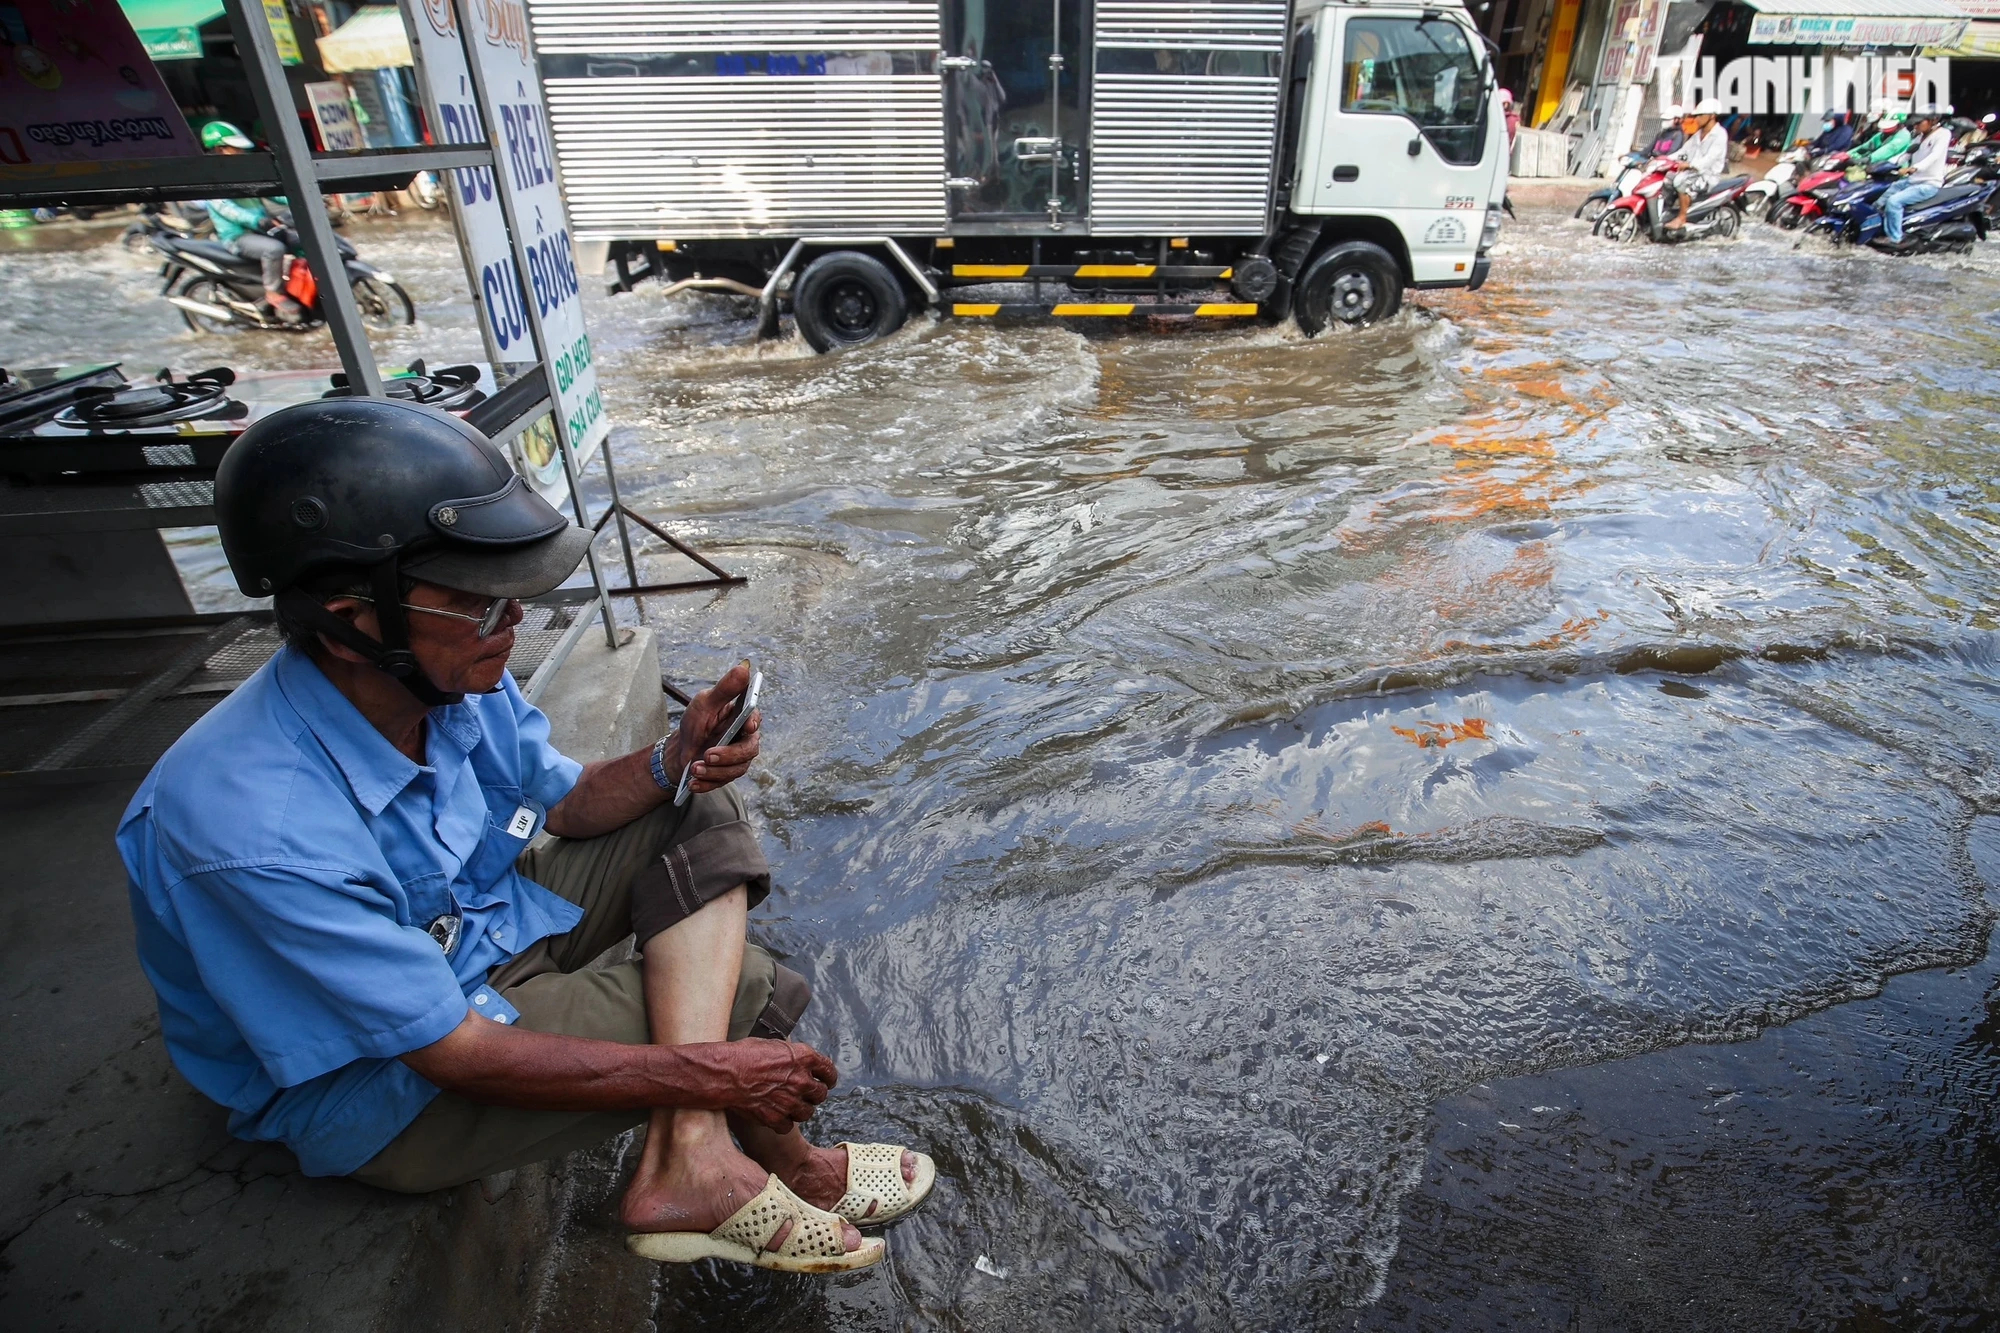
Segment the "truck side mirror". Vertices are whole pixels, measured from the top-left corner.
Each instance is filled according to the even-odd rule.
[[[1422,135],[1411,137],[1407,147],[1408,155],[1413,158],[1420,156],[1422,144]]]

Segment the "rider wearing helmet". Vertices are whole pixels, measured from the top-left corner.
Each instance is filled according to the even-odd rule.
[[[237,253],[259,263],[266,301],[282,321],[295,324],[304,318],[303,308],[283,291],[288,254],[285,243],[267,232],[275,220],[265,200],[247,198],[207,200],[204,204],[214,224],[218,239]],[[252,150],[256,145],[232,123],[218,120],[205,124],[200,135],[203,149],[226,156]]]
[[[1665,109],[1662,125],[1654,139],[1650,154],[1655,157],[1669,156],[1678,150],[1686,141],[1686,135],[1682,127],[1684,112],[1681,104],[1673,103]]]
[[[523,598],[553,590],[583,559],[591,537],[534,494],[480,432],[443,411],[387,399],[339,397],[288,408],[255,422],[230,447],[216,472],[215,505],[223,549],[242,593],[272,599],[285,646],[180,738],[145,779],[119,827],[143,967],[158,996],[163,1035],[175,1064],[201,1092],[230,1109],[232,1134],[289,1145],[307,1175],[347,1175],[390,1190],[425,1192],[561,1154],[653,1119],[622,1213],[633,1232],[708,1231],[757,1202],[766,1267],[806,1266],[795,1252],[817,1236],[814,1264],[857,1268],[882,1256],[842,1219],[889,1220],[930,1188],[929,1159],[877,1145],[812,1148],[796,1131],[836,1078],[830,1061],[787,1038],[810,995],[804,980],[745,939],[745,912],[769,891],[769,868],[732,788],[760,750],[755,713],[735,744],[714,746],[749,683],[743,666],[691,700],[677,732],[626,756],[582,766],[552,748],[549,723],[506,671]],[[597,971],[586,965],[635,932],[640,959]],[[694,797],[673,803],[685,769]]]
[[[1883,219],[1882,240],[1891,248],[1903,246],[1903,216],[1908,207],[1921,204],[1937,195],[1943,187],[1952,135],[1945,122],[1949,117],[1951,108],[1932,105],[1918,109],[1910,119],[1911,129],[1920,139],[1903,179],[1886,189],[1876,202]]]
[[[1905,125],[1905,115],[1901,109],[1884,103],[1874,133],[1855,147],[1851,154],[1851,160],[1863,171],[1886,164],[1908,151],[1913,141],[1911,134]]]
[[[1691,204],[1727,171],[1728,135],[1718,122],[1723,109],[1717,99],[1707,98],[1699,102],[1682,124],[1688,139],[1669,158],[1679,163],[1670,179],[1679,201],[1678,215],[1668,224],[1670,228],[1684,228]]]
[[[1852,145],[1854,134],[1848,113],[1829,110],[1823,116],[1820,133],[1807,144],[1805,140],[1800,141],[1814,158],[1848,150]]]

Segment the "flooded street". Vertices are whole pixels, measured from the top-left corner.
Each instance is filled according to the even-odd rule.
[[[1987,951],[2000,885],[2000,256],[1897,261],[1803,249],[1757,225],[1740,242],[1611,250],[1561,212],[1523,209],[1482,293],[1426,293],[1389,325],[1310,341],[1268,328],[1159,334],[926,322],[840,358],[754,340],[748,303],[649,290],[588,302],[625,498],[753,582],[721,597],[647,600],[675,680],[704,683],[746,654],[766,670],[765,755],[752,779],[778,886],[752,927],[816,985],[801,1036],[833,1054],[844,1075],[813,1136],[913,1142],[938,1158],[938,1196],[892,1236],[884,1269],[829,1281],[707,1268],[663,1271],[653,1294],[660,1328],[1980,1327],[2000,1308],[2000,965]],[[323,336],[198,337],[154,293],[151,266],[110,243],[37,254],[0,244],[0,365],[122,359],[127,370],[333,366]],[[413,292],[422,323],[377,344],[385,363],[480,354],[448,225],[424,218],[348,232]],[[626,1263],[606,1185],[570,1218],[547,1327],[589,1326],[591,1272]],[[218,550],[193,533],[177,549],[203,606],[231,604]],[[678,558],[655,556],[641,574],[683,577]]]

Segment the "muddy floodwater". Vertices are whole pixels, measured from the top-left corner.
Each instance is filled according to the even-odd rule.
[[[2000,969],[1989,950],[2000,855],[2000,256],[1900,262],[1793,247],[1759,226],[1739,242],[1611,251],[1558,211],[1527,211],[1481,294],[1427,294],[1387,326],[1307,341],[1277,330],[1111,331],[924,322],[858,354],[817,358],[796,341],[757,345],[744,303],[647,291],[588,303],[627,498],[754,581],[725,596],[648,601],[674,679],[701,683],[748,654],[766,670],[765,756],[750,785],[779,883],[753,926],[815,981],[803,1036],[835,1055],[844,1075],[814,1134],[918,1143],[940,1162],[935,1200],[890,1233],[891,1263],[835,1282],[710,1268],[662,1272],[651,1297],[661,1328],[1976,1328],[2000,1321]],[[200,338],[154,298],[142,259],[97,246],[0,254],[0,364],[122,358],[128,369],[333,365],[320,337]],[[378,344],[386,360],[478,354],[448,229],[422,220],[350,233],[414,291],[424,324]],[[610,1157],[569,1218],[549,1327],[590,1310],[590,1275],[626,1263],[609,1206]],[[189,533],[175,540],[206,605],[229,598],[213,543]],[[680,578],[686,566],[649,554],[644,573]]]

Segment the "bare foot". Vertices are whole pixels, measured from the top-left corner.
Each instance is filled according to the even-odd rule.
[[[768,1172],[731,1147],[695,1162],[678,1155],[660,1177],[635,1176],[621,1203],[621,1221],[631,1232],[710,1232],[764,1190]],[[843,1248],[853,1252],[863,1241],[855,1227],[842,1223]],[[773,1252],[782,1247],[794,1224],[787,1220],[764,1247]],[[840,1154],[844,1181],[844,1151]]]
[[[848,1192],[848,1151],[841,1147],[825,1148],[811,1147],[802,1162],[772,1168],[788,1186],[802,1198],[818,1207],[830,1209]],[[910,1150],[904,1150],[901,1156],[901,1172],[906,1185],[913,1183],[916,1171],[916,1157]],[[869,1215],[879,1206],[879,1201],[870,1204]]]

